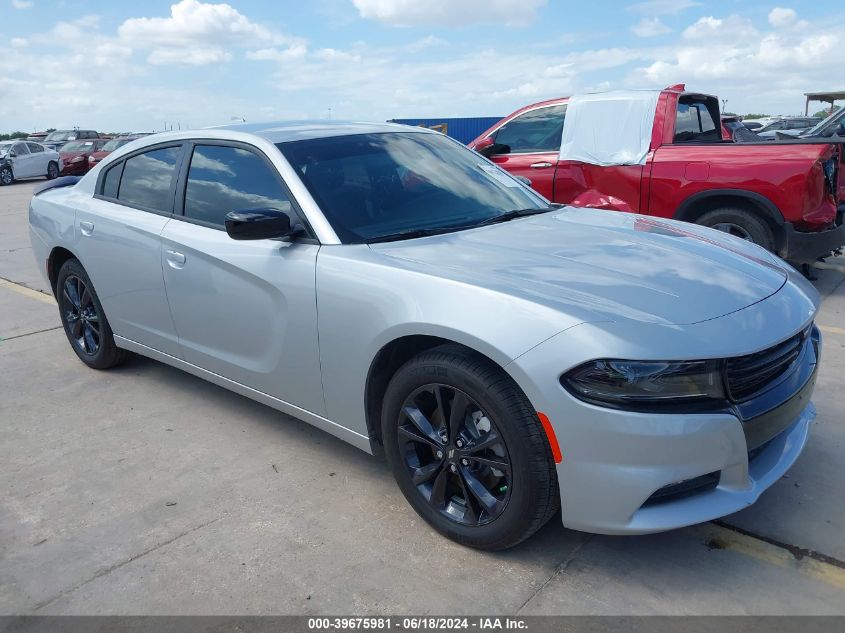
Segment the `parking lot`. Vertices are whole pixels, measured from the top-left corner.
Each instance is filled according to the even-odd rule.
[[[845,614],[845,506],[842,489],[845,452],[842,377],[845,372],[845,275],[835,270],[818,271],[816,284],[825,299],[818,322],[826,339],[815,400],[818,413],[807,447],[795,467],[752,507],[718,522],[648,537],[604,537],[566,530],[555,519],[526,543],[504,553],[474,552],[439,536],[424,524],[402,497],[385,463],[297,420],[157,362],[138,357],[115,371],[88,370],[73,354],[61,328],[55,304],[33,258],[28,238],[27,207],[35,181],[0,187],[0,485],[0,612],[7,614],[390,614]]]

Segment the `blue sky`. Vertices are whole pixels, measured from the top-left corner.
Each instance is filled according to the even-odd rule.
[[[685,81],[690,89],[726,97],[729,111],[795,114],[803,110],[803,91],[845,90],[845,7],[840,0],[783,3],[748,0],[673,0],[572,2],[560,0],[315,0],[285,1],[231,0],[227,3],[195,0],[130,2],[82,0],[0,0],[0,52],[5,66],[0,78],[0,131],[29,130],[76,125],[110,131],[163,129],[165,122],[195,127],[227,123],[235,116],[253,120],[321,118],[380,120],[399,117],[498,116],[535,101],[576,92],[635,87],[651,89]]]

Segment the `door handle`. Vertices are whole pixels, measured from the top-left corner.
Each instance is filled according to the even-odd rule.
[[[530,165],[531,169],[542,169],[552,167],[552,162],[543,161],[541,162],[537,162]]]
[[[94,229],[94,225],[92,222],[84,221],[79,222],[80,229],[83,235],[89,236],[93,233]]]
[[[186,262],[186,256],[183,254],[169,249],[166,253],[168,264],[173,268],[179,269],[183,267]]]

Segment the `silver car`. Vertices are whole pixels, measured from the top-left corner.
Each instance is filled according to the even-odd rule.
[[[241,126],[149,136],[118,149],[73,186],[47,186],[33,198],[30,211],[31,239],[38,263],[49,279],[71,347],[87,366],[106,370],[136,353],[170,364],[312,424],[370,453],[383,452],[408,503],[432,526],[455,541],[486,549],[504,549],[525,539],[555,515],[569,528],[616,535],[655,532],[709,520],[748,507],[794,463],[804,446],[814,411],[811,401],[821,342],[813,322],[820,299],[810,284],[790,266],[755,245],[706,228],[623,213],[556,207],[480,156],[437,132],[394,125],[321,122]]]

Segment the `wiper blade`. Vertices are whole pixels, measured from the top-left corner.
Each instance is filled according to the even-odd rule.
[[[544,213],[554,210],[554,207],[548,206],[550,207],[541,207],[521,209],[509,211],[486,219],[472,226],[482,226],[506,222],[517,218]]]
[[[435,228],[417,229],[403,231],[395,233],[378,236],[366,239],[363,243],[374,243],[396,241],[436,235],[459,230],[465,227],[439,227]]]

